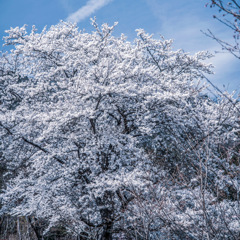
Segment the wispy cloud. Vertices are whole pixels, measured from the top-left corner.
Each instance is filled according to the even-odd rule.
[[[69,15],[67,19],[67,21],[73,22],[77,22],[77,23],[83,20],[88,17],[96,11],[106,5],[112,1],[113,0],[88,0],[86,4],[75,12]]]

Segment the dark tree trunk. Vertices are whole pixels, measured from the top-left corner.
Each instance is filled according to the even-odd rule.
[[[101,238],[101,240],[112,240],[112,233],[113,225],[113,221],[108,220],[105,224],[103,228],[103,232]],[[112,210],[110,213],[108,209],[103,209],[107,214],[111,214],[112,216]]]
[[[103,230],[102,235],[100,239],[103,240],[112,240],[112,232],[114,221],[113,217],[114,209],[114,200],[113,202],[114,193],[111,191],[105,191],[103,198],[97,198],[96,202],[100,210],[100,212],[103,224]]]
[[[41,232],[41,228],[37,222],[32,220],[31,217],[28,217],[29,222],[38,240],[42,240],[43,239],[42,236]]]

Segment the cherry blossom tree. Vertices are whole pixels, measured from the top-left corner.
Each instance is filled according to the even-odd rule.
[[[212,55],[206,52],[200,52],[192,56],[181,50],[172,51],[172,40],[155,39],[140,29],[134,43],[128,42],[125,36],[113,37],[112,32],[116,24],[111,27],[104,23],[100,28],[93,19],[94,32],[90,33],[79,31],[76,25],[64,22],[38,33],[34,26],[28,35],[25,26],[8,30],[5,44],[15,47],[8,53],[2,53],[0,59],[0,111],[1,157],[6,164],[8,170],[6,188],[1,196],[3,205],[0,213],[27,217],[39,240],[54,227],[62,226],[72,234],[83,239],[111,239],[134,229],[134,222],[139,220],[137,206],[139,196],[148,196],[149,186],[160,179],[159,172],[177,176],[180,170],[188,183],[196,176],[199,162],[207,163],[206,151],[211,152],[210,163],[216,165],[221,156],[219,149],[222,142],[231,146],[237,137],[238,122],[237,113],[233,105],[223,101],[214,102],[203,94],[204,87],[198,83],[203,79],[203,73],[211,73],[212,66],[203,62]],[[135,220],[127,218],[130,212],[137,214]]]

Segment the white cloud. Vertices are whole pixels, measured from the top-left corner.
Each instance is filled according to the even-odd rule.
[[[89,0],[85,5],[75,12],[69,15],[67,19],[67,21],[73,22],[77,22],[77,23],[83,20],[88,17],[96,11],[106,5],[112,1],[113,0]]]

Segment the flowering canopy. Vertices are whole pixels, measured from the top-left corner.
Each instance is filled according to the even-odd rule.
[[[172,40],[156,40],[142,30],[138,30],[138,38],[132,43],[128,42],[123,34],[119,38],[112,36],[113,27],[103,24],[100,29],[93,19],[94,32],[90,33],[79,31],[76,25],[64,22],[38,33],[34,26],[28,35],[25,26],[8,30],[5,39],[6,45],[13,45],[14,49],[9,53],[2,53],[0,60],[0,126],[2,159],[6,162],[9,170],[7,187],[2,195],[3,205],[1,212],[19,216],[35,216],[48,222],[45,233],[53,226],[65,223],[69,231],[78,234],[87,233],[89,237],[96,237],[99,232],[95,229],[100,229],[103,239],[112,239],[107,237],[118,224],[128,205],[132,204],[134,199],[133,188],[145,190],[150,180],[145,176],[158,166],[173,172],[177,166],[188,173],[189,181],[193,176],[201,155],[205,160],[204,141],[210,141],[212,161],[216,161],[220,156],[218,149],[221,141],[228,143],[236,139],[237,120],[234,108],[230,103],[223,100],[216,103],[205,97],[198,83],[203,77],[202,73],[211,73],[211,66],[202,61],[212,56],[206,52],[200,52],[192,56],[180,50],[172,51]]]

